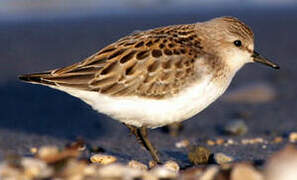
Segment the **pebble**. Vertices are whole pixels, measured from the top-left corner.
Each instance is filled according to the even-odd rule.
[[[113,156],[109,155],[100,154],[96,154],[92,156],[91,155],[90,161],[93,163],[98,163],[104,165],[110,164],[116,162],[117,160],[117,158]]]
[[[265,143],[264,139],[262,138],[255,138],[251,139],[243,139],[242,138],[241,143],[246,145],[247,144],[252,144]]]
[[[24,175],[29,178],[33,178],[35,179],[42,178],[46,178],[50,177],[53,173],[54,172],[52,168],[50,167],[44,162],[38,159],[28,158],[24,158],[21,160],[21,164],[22,166],[24,171]]]
[[[216,144],[218,145],[222,145],[225,141],[224,139],[220,138],[216,140]]]
[[[264,179],[263,175],[252,166],[248,164],[242,164],[244,163],[235,165],[231,172],[230,179],[233,180],[264,180]],[[271,180],[270,178],[269,180]]]
[[[49,157],[50,156],[52,156],[58,154],[59,152],[58,148],[55,146],[43,146],[45,147],[41,147],[38,152],[37,155],[40,159],[45,159]]]
[[[177,178],[177,175],[179,175],[175,172],[166,168],[167,167],[161,166],[157,166],[150,171],[151,174],[159,179],[173,179]]]
[[[275,137],[273,141],[275,143],[281,143],[283,140],[283,138],[281,137]]]
[[[248,132],[248,128],[245,122],[243,121],[245,120],[240,119],[236,119],[234,120],[233,120],[228,123],[224,126],[224,132],[228,134],[235,135],[243,135],[247,133]]]
[[[214,146],[216,143],[212,140],[207,140],[207,144],[210,146]]]
[[[150,162],[149,160],[149,168],[151,169],[157,166],[157,165],[156,161],[151,160]]]
[[[132,161],[129,161],[128,166],[132,168],[135,168],[141,170],[147,170],[148,169],[147,165],[144,164],[140,162],[134,160],[130,160]]]
[[[190,152],[188,154],[188,158],[190,162],[196,165],[201,164],[207,164],[209,160],[209,158],[211,154],[210,150],[202,146],[194,146],[190,148]]]
[[[291,132],[289,136],[289,141],[293,143],[297,142],[297,132]]]
[[[232,145],[235,144],[235,143],[233,139],[228,139],[227,142],[228,145]]]
[[[178,173],[180,169],[180,168],[177,162],[171,160],[166,162],[165,162],[163,166],[169,170],[174,171],[172,172]]]
[[[142,171],[138,169],[128,167],[118,163],[114,163],[112,164],[101,166],[97,171],[99,177],[101,177],[96,179],[120,179],[123,177],[125,177],[125,179],[140,179],[142,176]]]
[[[234,159],[233,157],[229,156],[225,155],[227,154],[221,153],[215,153],[214,155],[214,159],[216,163],[222,165],[220,164],[224,164],[232,162]]]
[[[296,180],[297,178],[297,150],[295,146],[293,145],[288,145],[282,150],[273,154],[271,157],[266,163],[264,167],[264,171],[265,179],[270,180]]]
[[[60,161],[67,160],[73,158],[77,158],[79,154],[79,151],[75,150],[67,149],[65,149],[61,151],[59,151],[57,147],[51,146],[46,147],[40,148],[40,149],[37,154],[37,157],[42,160],[46,162],[47,163],[56,163]]]
[[[34,147],[30,148],[31,155],[32,153],[33,155],[37,154],[38,150],[38,148]]]
[[[178,148],[185,148],[189,146],[190,144],[189,140],[185,139],[183,140],[182,140],[178,142],[175,143],[175,146]]]

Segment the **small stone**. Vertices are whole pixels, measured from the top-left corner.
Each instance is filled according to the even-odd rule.
[[[40,148],[40,149],[37,154],[37,158],[38,158],[46,162],[47,163],[55,163],[64,160],[72,158],[77,158],[79,154],[79,151],[75,150],[67,149],[65,149],[61,151],[59,151],[57,147],[53,146],[47,146]]]
[[[144,172],[138,169],[128,167],[121,164],[115,163],[111,164],[110,164],[103,166],[97,170],[97,171],[99,178],[96,179],[122,179],[122,177],[125,177],[125,179],[141,179],[143,173]]]
[[[58,148],[55,146],[44,146],[40,148],[37,154],[37,156],[41,159],[45,159],[50,156],[58,154],[59,152]]]
[[[37,154],[38,150],[39,149],[35,147],[31,147],[33,148],[30,148],[30,152],[34,155]]]
[[[210,146],[214,146],[216,143],[212,140],[207,140],[207,144]]]
[[[171,160],[166,162],[165,162],[163,166],[169,170],[174,171],[172,172],[178,173],[180,169],[180,168],[177,162]]]
[[[220,164],[224,164],[229,163],[233,161],[233,157],[225,155],[224,153],[215,153],[214,155],[214,159],[216,163]]]
[[[263,175],[259,172],[252,166],[248,164],[238,164],[232,169],[230,177],[231,180],[264,180],[264,179]],[[270,178],[269,180],[271,180]]]
[[[66,145],[65,149],[69,149],[79,151],[84,151],[86,149],[86,145],[83,139],[77,139],[76,141]]]
[[[149,168],[151,169],[157,166],[157,162],[152,160],[150,161],[149,162]]]
[[[225,125],[224,130],[226,133],[234,135],[243,135],[247,133],[248,132],[248,128],[245,122],[241,119],[235,119],[237,120],[233,120]]]
[[[200,164],[204,164],[208,163],[209,159],[211,153],[210,150],[202,146],[193,146],[192,148],[191,146],[190,152],[188,154],[188,158],[190,161],[192,163],[196,165]]]
[[[275,137],[273,141],[275,143],[281,143],[283,140],[283,138],[281,137]]]
[[[185,139],[186,140],[182,140],[176,143],[175,144],[176,147],[179,148],[184,148],[188,147],[190,143],[189,140]]]
[[[24,175],[28,178],[34,178],[32,179],[46,178],[50,177],[53,173],[53,169],[50,167],[48,167],[46,163],[38,159],[28,158],[23,158],[21,161],[22,166],[24,169]]]
[[[113,156],[109,155],[100,154],[96,154],[92,156],[91,155],[90,161],[93,163],[98,163],[104,165],[110,164],[116,162],[117,160],[117,158]]]
[[[224,139],[220,138],[216,140],[216,144],[218,145],[222,145],[225,141]]]
[[[227,144],[231,145],[235,144],[234,140],[232,139],[228,139],[227,142]]]
[[[243,139],[242,138],[241,143],[246,145],[247,144],[253,144],[264,143],[265,142],[263,138],[255,138],[251,139]]]
[[[291,132],[289,136],[289,141],[293,143],[297,142],[297,132]]]
[[[282,150],[273,154],[270,159],[268,159],[264,167],[264,169],[265,179],[270,180],[296,180],[297,178],[297,150],[295,146],[293,145],[288,145]]]
[[[149,172],[153,175],[159,179],[173,179],[177,177],[177,173],[171,170],[170,170],[163,166],[158,166],[154,168]]]
[[[131,160],[128,164],[129,167],[134,168],[141,170],[147,170],[148,169],[147,165],[144,164],[140,162],[133,160]]]

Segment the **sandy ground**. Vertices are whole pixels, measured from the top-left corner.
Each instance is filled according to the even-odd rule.
[[[159,149],[163,159],[173,159],[184,165],[188,163],[185,149],[178,149],[174,145],[177,141],[187,138],[191,143],[204,145],[206,140],[220,138],[227,139],[231,138],[238,142],[242,139],[256,137],[261,137],[266,140],[270,140],[277,136],[286,136],[289,132],[297,130],[297,105],[296,96],[297,88],[296,81],[297,73],[296,69],[297,65],[296,57],[297,53],[296,39],[297,25],[297,9],[285,10],[257,10],[257,11],[241,10],[201,13],[137,15],[106,17],[96,17],[69,19],[56,19],[22,22],[0,22],[0,39],[1,69],[0,86],[1,107],[0,130],[0,157],[3,158],[8,153],[17,153],[28,156],[30,147],[52,144],[62,146],[66,143],[72,141],[77,137],[81,137],[92,145],[101,146],[110,154],[117,156],[120,160],[125,162],[132,159],[146,161],[151,158],[145,151],[141,149],[134,138],[128,135],[128,130],[121,124],[103,115],[98,114],[81,101],[62,92],[41,86],[22,83],[17,80],[17,75],[23,73],[36,72],[68,65],[85,58],[111,42],[135,30],[143,30],[164,25],[189,23],[206,20],[213,17],[224,15],[231,15],[239,17],[253,28],[256,36],[256,47],[258,51],[280,64],[281,70],[277,72],[261,65],[247,65],[236,76],[229,90],[243,86],[248,83],[263,82],[271,84],[277,92],[277,99],[263,104],[229,103],[219,100],[198,115],[184,122],[184,129],[178,137],[174,138],[158,129],[151,131],[150,138]],[[286,142],[276,144],[269,144],[264,149],[262,144],[252,145],[214,146],[209,148],[214,152],[223,152],[234,157],[237,161],[246,160],[263,161],[273,152],[283,147]],[[248,133],[240,138],[221,134],[218,127],[232,119],[238,118],[240,114],[245,114],[245,120],[249,129]]]

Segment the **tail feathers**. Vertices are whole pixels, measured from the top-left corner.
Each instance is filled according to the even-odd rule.
[[[20,75],[19,78],[20,80],[32,83],[34,83],[48,85],[52,85],[56,86],[56,83],[54,82],[52,82],[45,79],[52,76],[50,72],[42,72],[44,73],[40,73],[28,74]]]
[[[87,74],[89,73],[83,74],[76,73],[72,74],[70,73],[57,76],[52,75],[51,70],[47,72],[30,74],[20,75],[19,78],[20,80],[31,83],[44,85],[53,87],[54,86],[58,86],[67,87],[84,90],[89,90],[88,82],[92,79],[94,78],[94,74]]]

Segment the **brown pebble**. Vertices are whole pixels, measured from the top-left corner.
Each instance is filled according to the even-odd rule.
[[[147,165],[144,164],[140,162],[134,160],[130,160],[132,161],[129,161],[128,166],[132,168],[135,168],[141,170],[147,170],[148,169]]]
[[[281,143],[283,140],[283,138],[281,137],[275,137],[273,141],[275,143]]]
[[[207,140],[207,144],[210,146],[214,146],[216,143],[212,140]]]
[[[166,168],[163,166],[157,166],[151,170],[150,171],[151,174],[159,179],[176,179],[178,174],[175,172]]]
[[[169,170],[173,171],[174,172],[179,173],[177,172],[181,169],[180,168],[177,162],[171,160],[166,162],[165,162],[163,166]]]
[[[157,166],[157,162],[152,160],[150,161],[149,162],[149,168],[151,169]]]
[[[209,159],[211,153],[210,150],[202,146],[194,146],[190,148],[190,152],[188,154],[188,158],[190,161],[192,163],[196,165],[200,164],[204,164],[208,163]]]
[[[224,164],[229,163],[233,161],[233,157],[229,156],[225,155],[227,154],[221,153],[215,153],[214,155],[214,159],[216,163],[220,164]]]
[[[244,144],[253,144],[264,143],[265,142],[263,138],[254,138],[252,139],[245,139],[241,140],[241,143]]]
[[[65,149],[61,151],[59,151],[57,147],[53,146],[46,146],[41,148],[40,148],[37,154],[37,158],[38,158],[46,162],[47,163],[56,163],[65,160],[73,158],[77,158],[78,157],[80,153],[77,150]]]
[[[297,142],[297,132],[291,132],[289,136],[289,141],[293,143],[296,142]]]
[[[225,141],[226,140],[220,138],[216,140],[216,144],[218,145],[222,145]]]
[[[55,146],[45,146],[41,147],[38,151],[37,156],[41,159],[47,158],[48,156],[52,156],[58,154],[59,152],[58,148]]]
[[[97,163],[105,165],[113,163],[117,161],[117,158],[113,156],[109,155],[100,154],[96,154],[92,156],[91,155],[90,161],[93,163]]]
[[[35,147],[31,147],[33,148],[30,148],[30,152],[34,155],[37,154],[38,150],[39,149]]]

